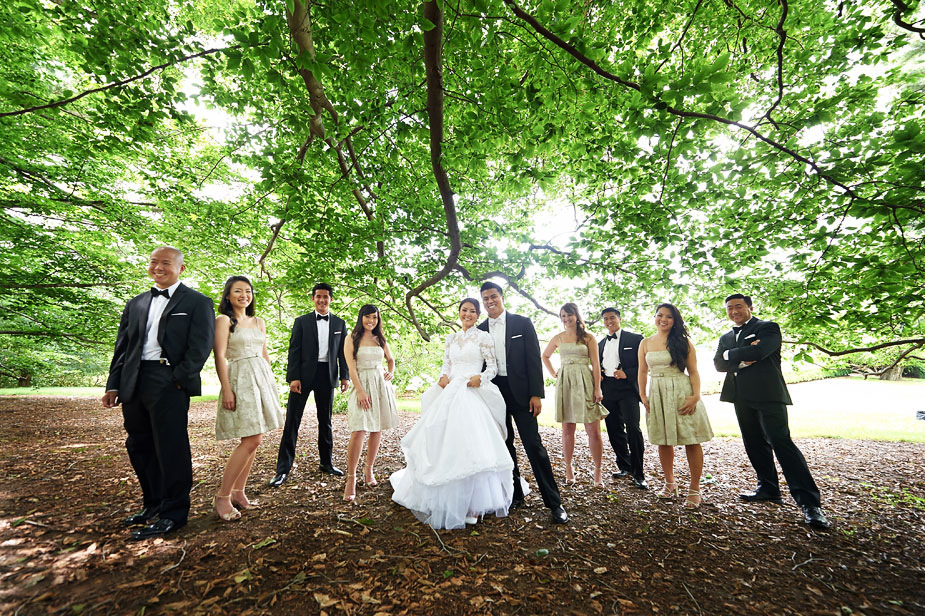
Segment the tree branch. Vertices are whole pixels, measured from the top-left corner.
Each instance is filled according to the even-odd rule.
[[[721,116],[697,111],[688,111],[668,105],[657,98],[657,92],[643,93],[648,94],[655,102],[653,108],[680,117],[708,120],[743,130],[778,151],[808,166],[821,178],[830,184],[839,188],[849,197],[869,203],[875,203],[857,194],[852,188],[825,171],[813,160],[802,155],[760,132],[756,127]],[[624,87],[641,92],[642,88],[638,83],[622,78],[607,71],[566,42],[545,28],[533,17],[524,11],[512,0],[503,0],[511,9],[514,14],[531,25],[542,35],[570,54],[579,62],[590,68],[593,72]],[[906,205],[878,203],[890,207],[898,207],[906,209],[913,209]]]
[[[816,343],[807,341],[796,341],[784,340],[783,342],[787,344],[811,346],[824,353],[830,356],[835,357],[858,353],[870,352],[886,348],[908,344],[913,345],[921,345],[925,344],[925,338],[915,338],[911,339],[897,340],[867,347],[862,347],[854,348],[838,351],[829,350]],[[919,347],[913,347],[913,350]]]
[[[417,319],[412,304],[412,299],[419,296],[423,291],[446,277],[457,264],[461,249],[461,241],[454,195],[446,172],[442,165],[442,144],[444,132],[444,91],[441,65],[443,26],[443,13],[436,1],[421,3],[423,16],[435,26],[423,32],[427,98],[427,110],[430,126],[430,155],[433,174],[439,189],[450,240],[450,249],[443,268],[405,294],[405,303],[412,321],[423,339],[429,342],[430,338]]]
[[[777,77],[778,95],[775,101],[763,116],[767,118],[770,123],[776,127],[776,124],[771,116],[772,111],[779,105],[782,100],[784,87],[783,82],[783,51],[787,35],[783,27],[788,14],[789,8],[787,0],[779,0],[781,7],[781,15],[776,27],[776,32],[780,39],[776,52],[777,60]]]
[[[902,14],[911,9],[906,3],[901,0],[892,0],[896,10],[894,11],[893,20],[898,27],[913,33],[917,33],[919,37],[925,40],[925,28],[914,26],[913,24],[906,22],[902,19]]]
[[[46,104],[31,107],[10,112],[0,112],[0,117],[18,116],[46,109],[55,108],[70,104],[89,95],[110,89],[123,86],[146,77],[155,72],[187,61],[192,59],[226,51],[241,48],[240,44],[229,47],[210,49],[184,56],[173,61],[164,63],[153,67],[138,75],[85,91],[71,97]]]

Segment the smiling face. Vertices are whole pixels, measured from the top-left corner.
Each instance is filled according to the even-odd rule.
[[[379,322],[379,312],[372,312],[374,313],[367,314],[362,317],[362,323],[364,330],[371,332],[375,329]]]
[[[148,274],[160,289],[168,288],[178,281],[180,274],[185,270],[185,266],[183,262],[182,254],[174,249],[166,247],[162,247],[157,249],[152,253],[149,261]]]
[[[237,281],[233,283],[226,297],[228,301],[233,307],[245,310],[253,301],[253,290],[250,284],[243,281]]]
[[[475,324],[479,316],[479,314],[475,307],[472,303],[467,301],[461,304],[459,314],[460,321],[464,329],[468,329]]]
[[[485,307],[486,311],[491,318],[498,318],[504,311],[504,299],[502,294],[496,289],[490,288],[481,293],[482,302]]]
[[[672,328],[674,324],[674,318],[670,309],[666,307],[660,307],[655,316],[655,323],[657,330],[661,333],[668,333]]]
[[[329,292],[325,289],[319,289],[314,292],[312,299],[316,310],[320,315],[325,315],[328,313],[331,296]]]
[[[559,316],[564,328],[568,330],[569,329],[574,329],[577,323],[577,319],[576,315],[570,313],[564,310],[561,310]]]
[[[613,334],[620,329],[621,325],[621,318],[616,313],[612,312],[604,312],[602,319],[604,324],[610,334]]]
[[[743,299],[739,298],[735,298],[729,300],[725,305],[728,318],[738,326],[740,326],[747,322],[752,317],[751,309]]]

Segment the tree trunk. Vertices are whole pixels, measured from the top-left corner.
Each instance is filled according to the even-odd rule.
[[[897,381],[901,380],[903,370],[903,366],[901,364],[892,367],[881,375],[879,376],[880,380],[893,381]]]
[[[31,387],[32,377],[31,373],[26,375],[17,376],[18,387]]]

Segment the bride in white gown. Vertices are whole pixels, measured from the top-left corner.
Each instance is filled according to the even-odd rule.
[[[440,381],[421,396],[421,418],[401,441],[407,467],[391,475],[390,481],[394,489],[393,500],[412,511],[417,518],[435,528],[464,528],[466,523],[477,523],[477,517],[488,513],[506,517],[513,495],[513,463],[505,445],[505,403],[499,390],[491,381],[497,372],[493,340],[489,334],[475,327],[480,311],[477,300],[467,298],[460,303],[460,320],[463,330],[448,336]]]

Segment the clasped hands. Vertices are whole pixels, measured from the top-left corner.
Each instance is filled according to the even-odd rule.
[[[481,386],[481,374],[476,374],[469,378],[467,384],[468,387],[473,387],[477,388]],[[448,376],[444,374],[440,378],[437,383],[441,388],[445,388],[450,382],[450,380]]]

